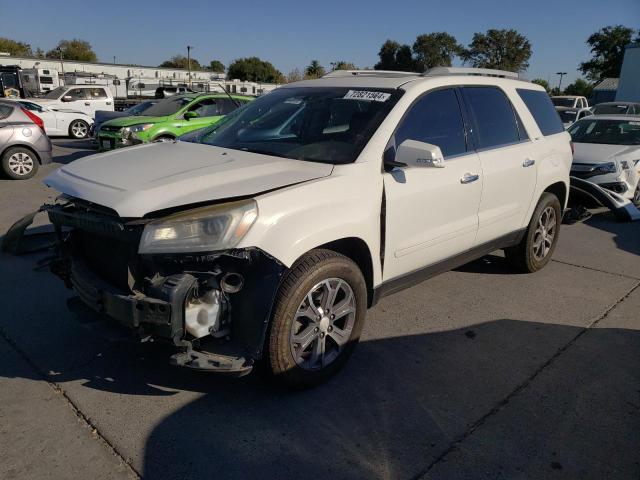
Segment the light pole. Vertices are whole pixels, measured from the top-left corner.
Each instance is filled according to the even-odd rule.
[[[116,56],[113,56],[113,64],[116,64]]]
[[[187,47],[188,61],[188,74],[189,88],[191,88],[191,67],[190,52],[194,47],[188,45]]]
[[[65,78],[63,60],[63,53],[61,47],[57,47],[57,50],[59,54],[61,65],[61,72],[63,79]],[[66,82],[65,83],[66,85]]]
[[[557,72],[557,76],[558,74],[560,76],[559,81],[558,94],[560,94],[562,93],[561,88],[562,80],[563,76],[567,74],[567,72]]]

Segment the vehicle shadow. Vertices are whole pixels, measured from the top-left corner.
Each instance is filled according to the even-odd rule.
[[[615,235],[614,240],[617,247],[622,250],[636,255],[640,255],[640,221],[630,222],[618,222],[611,213],[607,212],[599,215],[595,215],[585,221],[586,225],[611,233]]]
[[[304,479],[413,478],[491,411],[512,403],[507,417],[481,431],[480,456],[466,468],[463,461],[454,468],[455,478],[601,478],[637,476],[636,452],[640,450],[638,385],[640,381],[640,332],[622,329],[594,329],[583,335],[586,346],[569,350],[569,369],[550,369],[541,393],[532,387],[510,399],[509,395],[521,385],[526,385],[542,364],[562,346],[583,332],[580,327],[502,319],[462,329],[425,334],[363,341],[344,370],[322,387],[297,393],[275,386],[258,373],[236,380],[167,366],[168,349],[161,345],[128,345],[102,335],[100,356],[76,365],[64,365],[52,357],[44,367],[58,384],[81,381],[84,388],[120,394],[112,401],[133,404],[129,397],[140,397],[128,421],[143,416],[160,401],[184,391],[202,393],[194,400],[182,405],[156,423],[146,436],[144,451],[136,465],[144,478],[163,479]],[[13,365],[0,364],[0,376],[12,377],[18,374]],[[98,318],[90,314],[81,320],[93,324]],[[99,428],[103,418],[91,414]],[[606,414],[593,413],[606,404]],[[564,465],[562,472],[556,472],[556,464]],[[133,425],[123,426],[125,436]],[[452,478],[449,474],[427,478]],[[579,439],[579,447],[571,446]]]
[[[53,145],[58,147],[65,148],[74,149],[89,150],[95,152],[96,150],[96,145],[90,140],[77,140],[65,138],[52,138]]]
[[[95,150],[82,150],[80,151],[75,151],[67,154],[57,155],[54,158],[53,163],[64,165],[68,164],[78,159],[97,153]]]

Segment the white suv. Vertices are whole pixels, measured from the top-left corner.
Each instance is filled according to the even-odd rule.
[[[30,101],[44,106],[54,110],[71,110],[83,113],[94,119],[96,110],[101,110],[114,111],[114,100],[110,91],[107,87],[98,85],[66,85],[52,90],[42,97],[38,98],[29,98]]]
[[[378,299],[500,248],[505,249],[508,260],[521,271],[534,272],[548,264],[558,238],[562,212],[567,200],[572,154],[569,137],[543,88],[505,72],[466,69],[436,69],[424,75],[373,71],[334,72],[320,79],[288,84],[233,112],[216,125],[176,142],[145,145],[78,160],[55,171],[44,182],[66,195],[47,212],[60,233],[60,258],[51,266],[87,304],[131,327],[143,338],[153,337],[171,339],[179,351],[171,357],[175,365],[244,375],[262,358],[275,377],[293,386],[309,386],[324,380],[342,366],[358,342],[367,311]]]

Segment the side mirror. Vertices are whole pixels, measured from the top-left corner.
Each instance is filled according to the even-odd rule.
[[[199,116],[197,112],[193,111],[189,111],[185,113],[183,117],[185,120],[189,120],[193,118],[197,118]]]
[[[73,99],[70,95],[66,95],[61,98],[62,103],[63,102],[72,102],[73,100]]]
[[[394,162],[395,166],[405,166],[410,168],[414,168],[418,167],[423,168],[445,168],[444,158],[440,148],[435,145],[408,139],[402,142],[397,148]]]

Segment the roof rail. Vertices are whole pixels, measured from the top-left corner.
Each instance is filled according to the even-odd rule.
[[[324,75],[322,78],[332,78],[356,76],[379,77],[387,78],[410,77],[415,77],[421,75],[414,72],[375,70],[334,70]]]
[[[468,75],[487,76],[518,79],[520,78],[519,74],[515,72],[493,69],[462,67],[434,67],[424,72],[422,76],[454,75]]]

